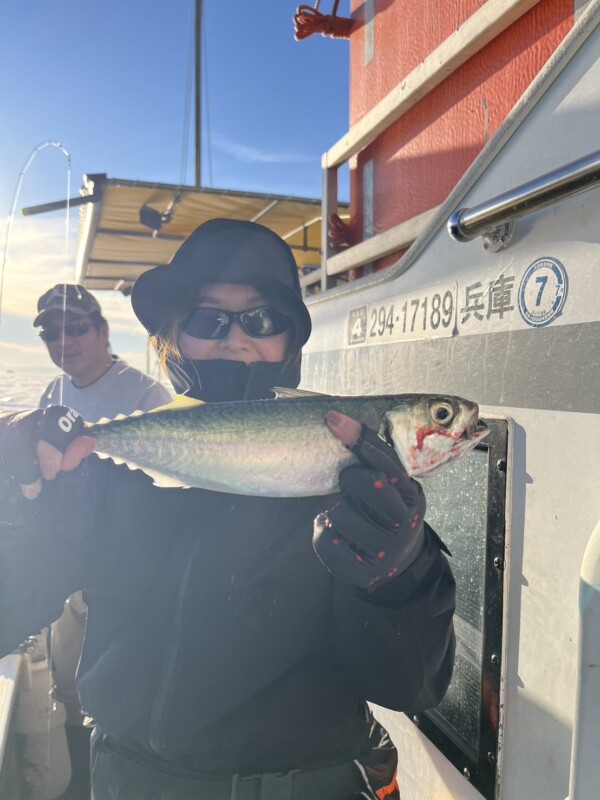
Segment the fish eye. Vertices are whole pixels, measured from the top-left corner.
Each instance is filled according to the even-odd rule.
[[[430,413],[433,420],[436,423],[446,427],[453,421],[455,414],[453,406],[447,402],[441,401],[439,402],[434,402],[430,408]]]

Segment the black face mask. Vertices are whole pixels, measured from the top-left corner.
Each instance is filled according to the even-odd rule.
[[[177,393],[208,402],[220,402],[274,398],[273,387],[284,387],[295,388],[300,381],[301,365],[301,357],[299,355],[283,362],[257,362],[250,365],[238,361],[222,360],[185,360],[181,362],[167,360],[167,370],[172,384]]]

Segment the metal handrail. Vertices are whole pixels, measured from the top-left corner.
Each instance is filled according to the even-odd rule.
[[[600,177],[600,149],[584,157],[517,187],[472,208],[458,209],[448,220],[448,230],[451,237],[459,242],[469,241],[480,235],[488,234],[515,219],[543,208],[564,199],[591,189],[598,185]]]

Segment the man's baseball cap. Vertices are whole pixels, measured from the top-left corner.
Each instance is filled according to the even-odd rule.
[[[69,312],[83,316],[102,311],[100,305],[94,296],[81,285],[61,283],[56,285],[41,296],[38,301],[37,306],[38,314],[33,323],[34,328],[42,325],[44,316],[51,311]]]

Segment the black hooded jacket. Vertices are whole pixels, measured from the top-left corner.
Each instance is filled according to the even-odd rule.
[[[454,656],[454,579],[435,535],[426,530],[424,548],[408,569],[369,595],[331,576],[312,550],[313,521],[336,497],[262,498],[191,489],[157,488],[145,474],[90,456],[78,470],[45,483],[39,498],[26,502],[8,472],[0,485],[0,656],[59,617],[66,597],[81,588],[89,610],[85,642],[77,679],[81,702],[120,754],[168,773],[255,774],[347,762],[368,753],[371,727],[366,700],[405,712],[436,706],[449,684]],[[190,235],[168,264],[145,272],[135,284],[131,304],[148,331],[159,334],[172,323],[180,297],[196,293],[200,282],[249,284],[294,321],[290,348],[297,354],[282,365],[261,364],[248,367],[232,362],[180,362],[169,365],[175,388],[206,400],[266,398],[274,386],[297,386],[300,374],[300,349],[310,334],[310,316],[302,301],[296,265],[289,247],[278,236],[254,223],[211,219]]]
[[[331,497],[261,498],[205,491],[157,488],[145,474],[91,456],[74,474],[64,474],[46,484],[38,500],[25,502],[8,482],[0,520],[0,653],[10,652],[28,635],[58,618],[67,595],[81,588],[89,608],[86,638],[78,676],[78,688],[84,709],[122,750],[168,769],[225,774],[276,771],[353,759],[366,751],[370,725],[364,701],[411,712],[438,704],[451,677],[454,652],[454,580],[434,536],[427,532],[425,548],[409,570],[370,596],[334,579],[316,557],[312,545],[313,520],[331,501]]]

